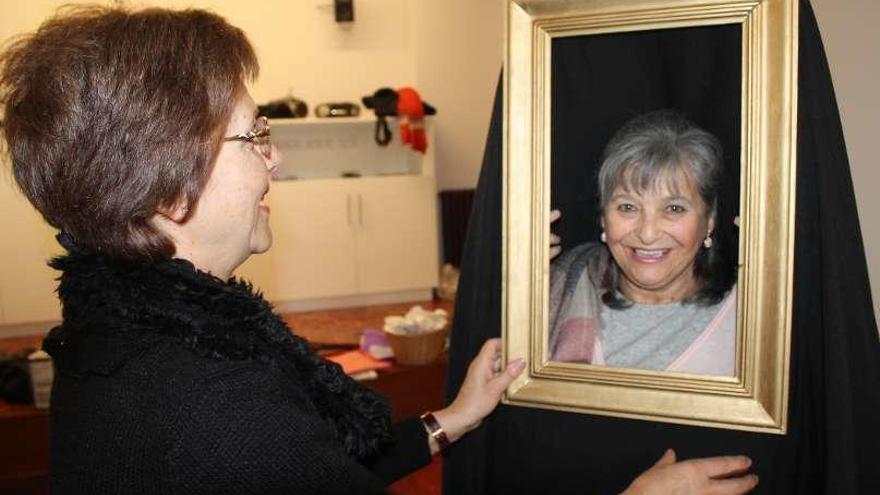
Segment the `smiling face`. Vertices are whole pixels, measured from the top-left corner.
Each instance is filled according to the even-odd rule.
[[[631,302],[647,304],[657,304],[679,301],[699,290],[699,284],[694,275],[694,261],[708,232],[712,230],[714,222],[707,207],[685,174],[679,173],[677,177],[662,178],[641,192],[621,186],[615,188],[603,212],[602,222],[608,247],[621,272],[620,290]]]
[[[269,225],[269,208],[264,199],[269,189],[270,172],[277,166],[280,158],[276,151],[269,160],[251,142],[232,140],[223,142],[206,185],[189,218],[179,224],[171,233],[177,248],[177,256],[188,259],[198,268],[221,278],[227,277],[252,254],[265,252],[272,244],[272,235]],[[236,136],[253,130],[256,122],[256,107],[250,95],[244,92],[235,105],[225,132],[224,136]]]

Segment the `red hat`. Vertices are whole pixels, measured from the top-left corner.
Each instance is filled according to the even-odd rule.
[[[420,96],[417,91],[408,87],[404,87],[397,90],[398,99],[397,106],[397,113],[400,118],[400,135],[402,143],[409,146],[418,151],[424,153],[427,148],[427,141],[424,129],[424,121],[425,109]]]

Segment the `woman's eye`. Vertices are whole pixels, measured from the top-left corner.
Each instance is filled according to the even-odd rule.
[[[674,213],[678,214],[687,212],[686,208],[680,205],[670,205],[666,208],[670,213]]]
[[[627,203],[623,203],[618,205],[617,209],[621,212],[632,212],[636,211],[636,209],[635,205]]]

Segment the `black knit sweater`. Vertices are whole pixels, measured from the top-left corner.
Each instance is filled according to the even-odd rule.
[[[426,434],[416,419],[389,429],[389,409],[386,401],[344,375],[338,366],[313,355],[304,340],[293,335],[268,304],[245,283],[221,281],[178,259],[153,263],[111,259],[81,251],[69,242],[63,242],[71,253],[52,262],[62,273],[59,290],[65,322],[50,333],[43,346],[55,360],[56,374],[51,404],[50,484],[52,494],[193,493],[217,494],[286,493],[381,493],[386,483],[430,461]]]

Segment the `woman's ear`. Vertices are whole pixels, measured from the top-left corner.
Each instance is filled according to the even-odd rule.
[[[189,207],[182,201],[177,201],[169,206],[159,206],[157,209],[157,214],[168,219],[178,224],[183,223],[187,217],[189,212]]]
[[[707,236],[711,236],[715,229],[715,218],[716,214],[714,213],[709,217],[707,225]]]

